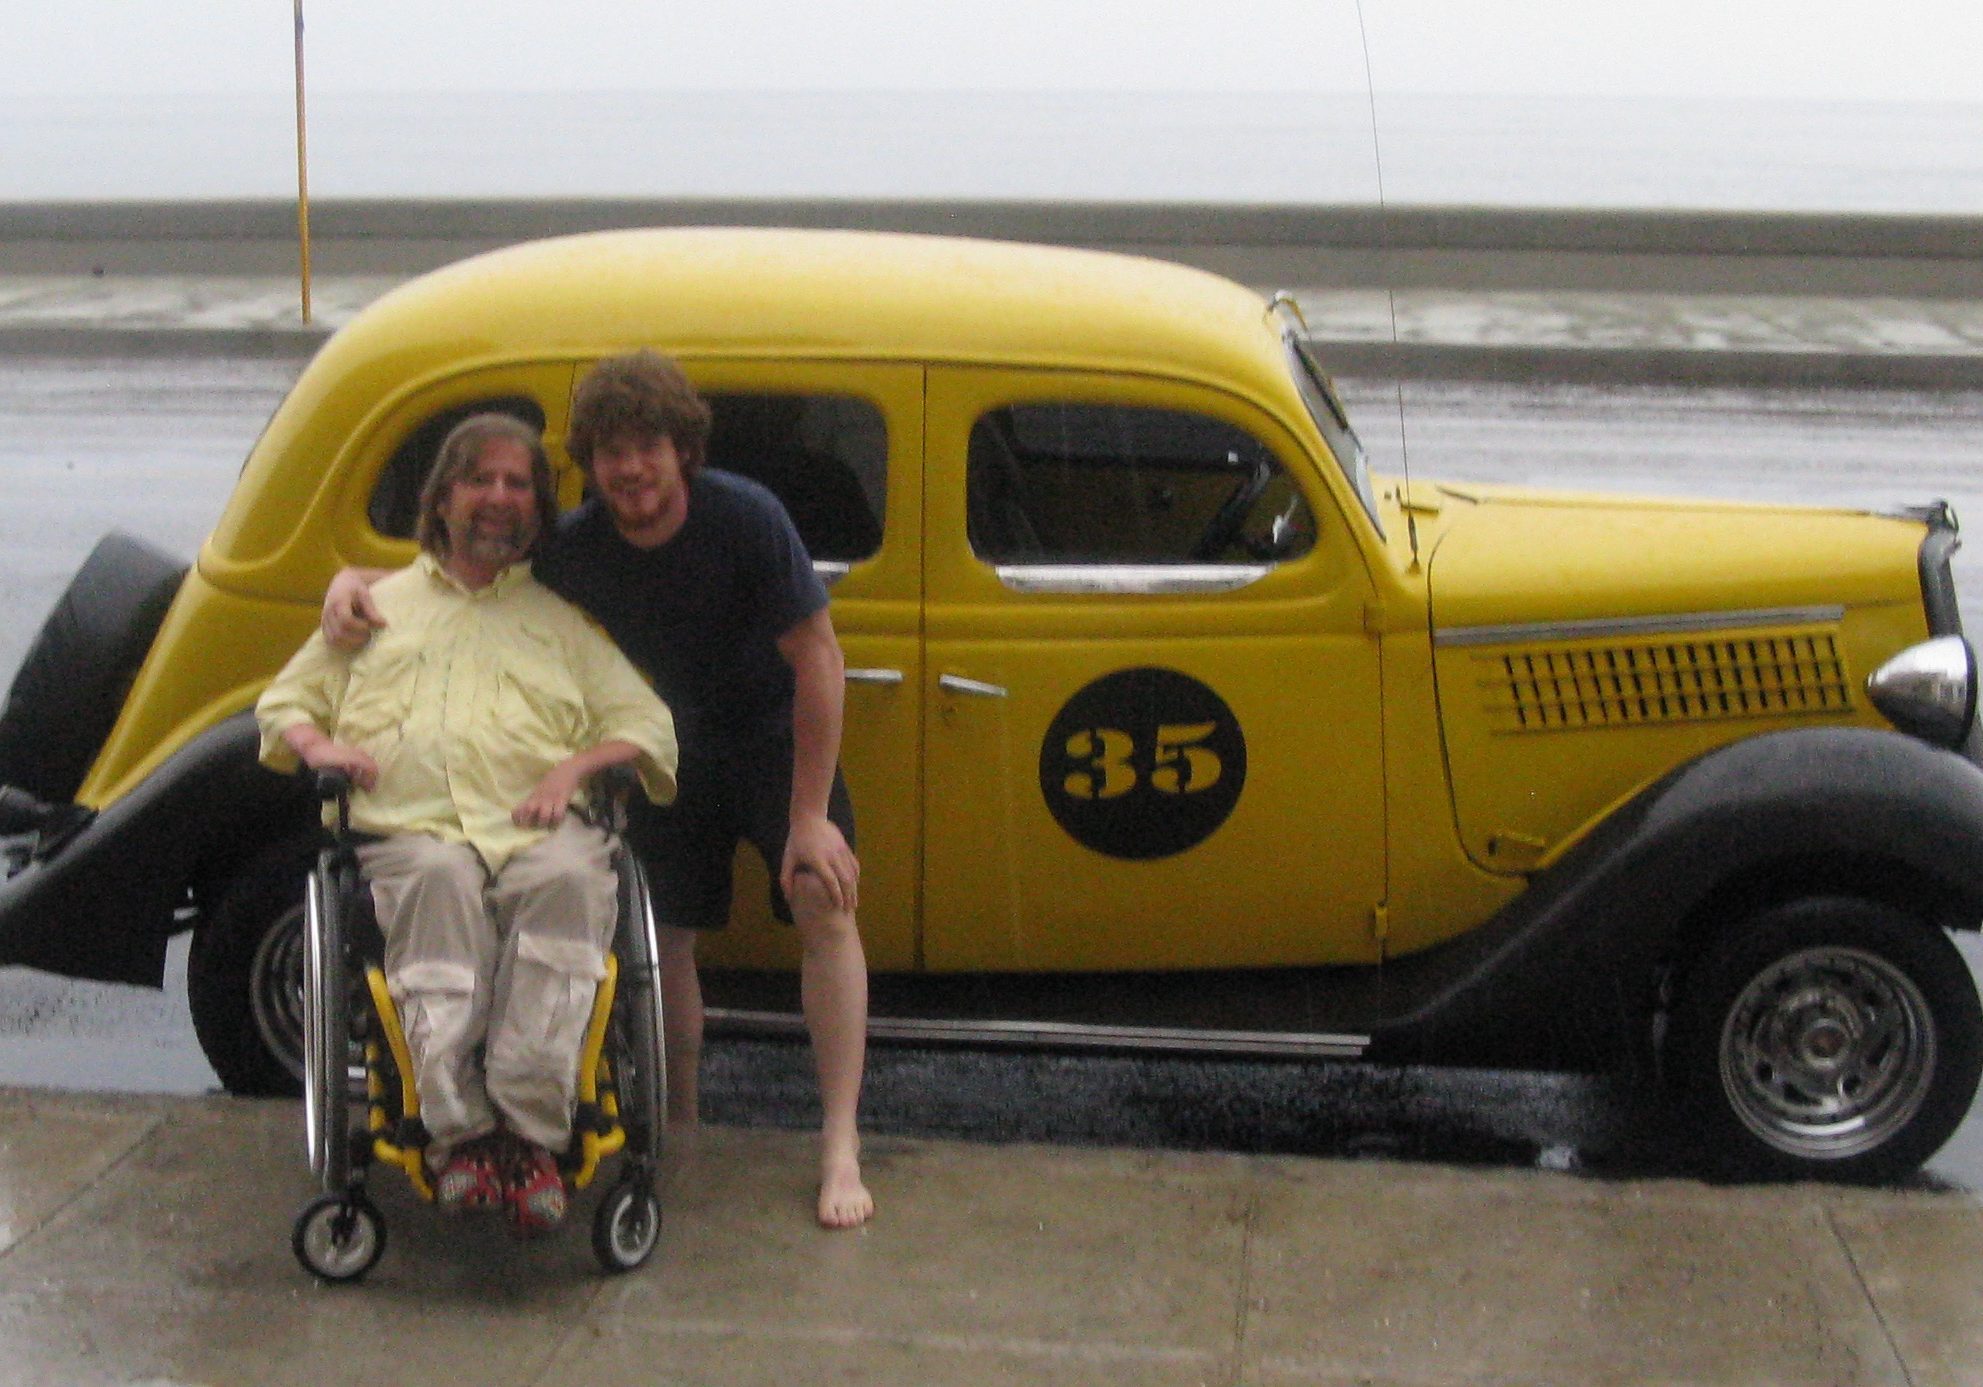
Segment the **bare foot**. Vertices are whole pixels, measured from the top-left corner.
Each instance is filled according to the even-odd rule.
[[[827,1229],[847,1229],[861,1227],[874,1213],[874,1200],[862,1180],[857,1157],[849,1155],[823,1157],[818,1206],[818,1220]]]

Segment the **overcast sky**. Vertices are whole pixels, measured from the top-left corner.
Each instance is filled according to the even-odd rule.
[[[1362,90],[1364,70],[1357,0],[872,0],[837,6],[810,0],[724,0],[723,4],[606,0],[576,7],[549,0],[306,0],[308,80],[313,92],[730,89]],[[1709,96],[1983,102],[1983,2],[1961,0],[1361,0],[1377,92]],[[0,55],[0,93],[73,95],[285,90],[291,85],[292,0],[20,0],[10,5]]]

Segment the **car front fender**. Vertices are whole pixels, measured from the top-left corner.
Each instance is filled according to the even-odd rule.
[[[1859,727],[1780,731],[1725,745],[1668,774],[1613,814],[1482,927],[1443,947],[1387,964],[1392,994],[1412,997],[1382,1028],[1372,1052],[1481,1064],[1613,1063],[1631,1054],[1656,1008],[1659,976],[1703,931],[1734,923],[1745,906],[1807,894],[1857,891],[1893,900],[1933,923],[1974,929],[1983,918],[1983,771],[1961,756],[1899,734]]]
[[[0,886],[0,964],[23,965],[76,978],[162,986],[167,943],[191,884],[226,875],[227,869],[277,839],[305,829],[315,821],[316,804],[302,778],[277,775],[257,763],[259,737],[252,715],[244,712],[219,723],[183,746],[133,790],[106,807],[54,855],[28,864]]]

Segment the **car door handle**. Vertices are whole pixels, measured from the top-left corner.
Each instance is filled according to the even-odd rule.
[[[903,684],[905,678],[904,672],[898,669],[886,668],[846,668],[844,672],[845,681],[850,684],[862,684],[892,686]]]
[[[982,697],[1001,698],[1008,696],[1007,689],[998,685],[970,679],[955,675],[945,674],[939,678],[939,687],[946,692]]]

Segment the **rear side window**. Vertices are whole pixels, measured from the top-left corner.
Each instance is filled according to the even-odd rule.
[[[887,437],[884,417],[874,404],[854,396],[754,393],[711,393],[706,396],[714,417],[709,450],[709,464],[758,480],[782,500],[814,560],[844,562],[868,558],[880,549],[887,476]]]
[[[507,395],[470,402],[441,411],[416,426],[399,444],[381,472],[368,505],[368,517],[373,528],[384,537],[413,539],[417,523],[419,496],[436,461],[441,444],[456,425],[472,415],[488,412],[509,414],[542,434],[546,420],[545,411],[529,396]]]
[[[1304,498],[1264,444],[1224,420],[1181,411],[1077,402],[1050,402],[1007,406],[984,414],[972,427],[968,460],[968,523],[971,546],[979,557],[995,564],[1226,564],[1284,560],[1309,551],[1315,540],[1314,522]]]
[[[788,509],[813,559],[844,562],[871,557],[880,548],[887,468],[886,424],[880,410],[865,399],[835,395],[724,393],[707,395],[714,416],[709,463],[755,479],[777,494]],[[465,418],[481,412],[507,413],[542,433],[547,418],[541,406],[529,396],[511,394],[474,400],[432,414],[402,439],[380,474],[367,507],[372,528],[385,537],[411,539],[416,529],[419,496],[447,434]]]

